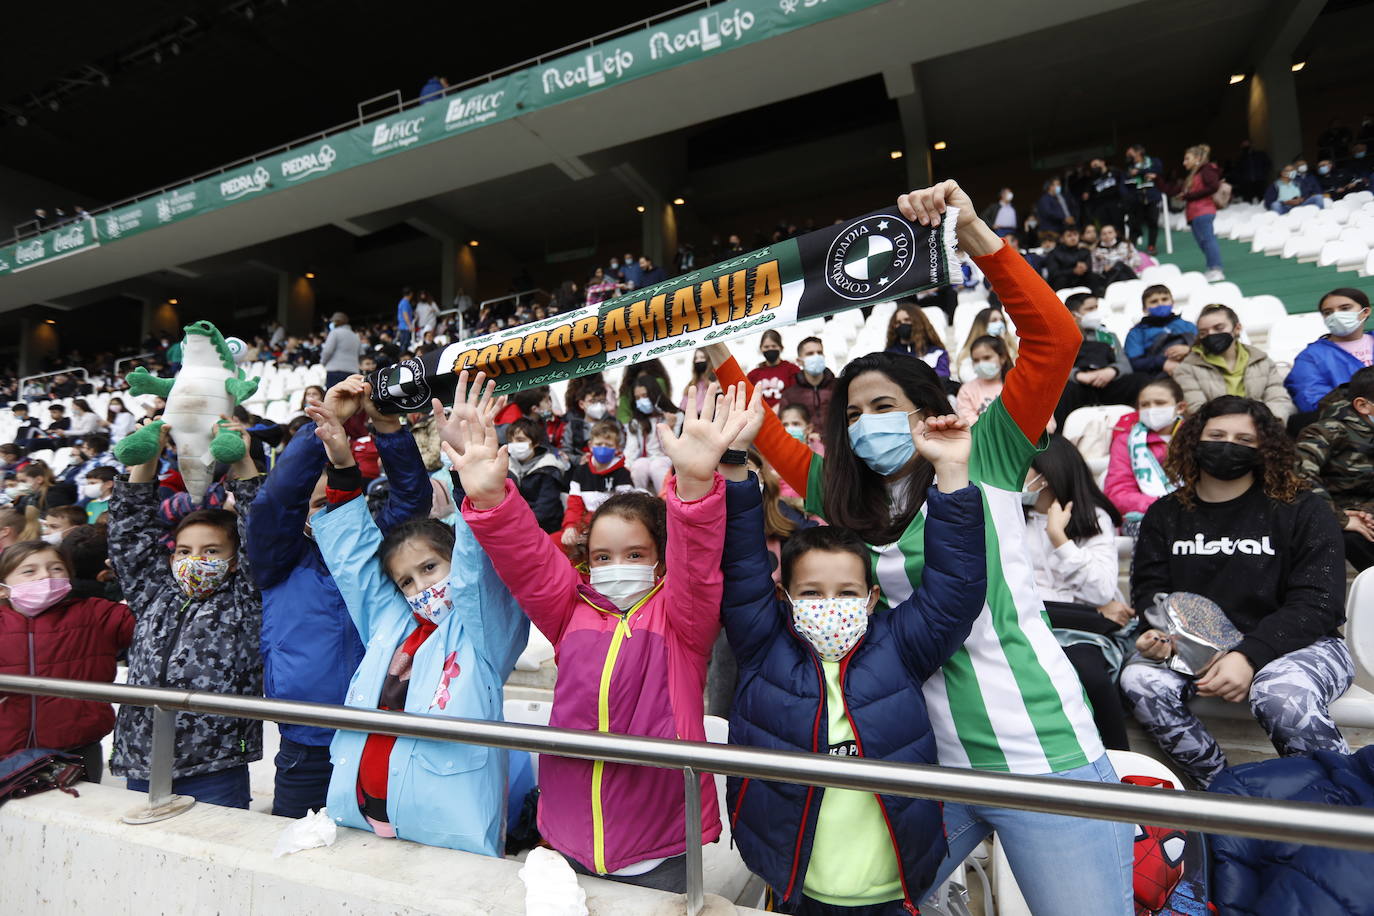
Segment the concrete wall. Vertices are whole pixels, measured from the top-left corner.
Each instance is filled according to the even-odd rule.
[[[136,827],[123,824],[118,818],[136,805],[140,797],[117,787],[79,784],[79,799],[54,791],[0,807],[0,852],[5,878],[0,883],[0,913],[53,914],[99,913],[111,916],[154,913],[279,914],[352,914],[358,916],[422,916],[436,913],[517,916],[524,913],[524,886],[517,875],[522,863],[379,838],[360,831],[340,829],[335,845],[272,859],[272,850],[287,821],[267,815],[200,804],[172,820]],[[582,877],[592,916],[672,916],[686,912],[683,897]],[[712,916],[760,913],[710,897]]]

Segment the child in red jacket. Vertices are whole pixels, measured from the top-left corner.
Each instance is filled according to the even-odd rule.
[[[135,621],[127,605],[95,597],[77,598],[71,595],[71,563],[58,549],[38,539],[11,545],[0,557],[0,673],[108,682],[115,680],[117,654],[130,645]],[[103,766],[100,740],[112,731],[116,717],[110,704],[53,697],[8,695],[0,699],[0,758],[24,748],[41,747],[68,751],[84,758],[87,781],[100,782]]]

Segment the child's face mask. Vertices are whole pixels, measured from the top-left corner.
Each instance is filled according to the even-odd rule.
[[[786,595],[792,606],[793,623],[798,633],[809,642],[823,660],[833,662],[845,658],[867,631],[869,596],[795,599]]]
[[[220,588],[230,573],[230,564],[227,559],[193,555],[174,558],[171,571],[183,592],[189,599],[199,599],[207,597]]]
[[[655,584],[655,566],[646,564],[610,564],[590,568],[590,585],[614,603],[617,608],[623,611],[631,608],[648,594]]]
[[[440,623],[452,612],[454,605],[450,595],[449,582],[444,580],[423,590],[415,595],[407,597],[407,602],[415,615],[436,625]]]
[[[71,592],[71,584],[68,578],[57,577],[40,579],[7,586],[9,603],[19,613],[30,618],[35,617],[55,604]]]

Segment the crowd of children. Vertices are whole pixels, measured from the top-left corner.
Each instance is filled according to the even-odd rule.
[[[498,399],[484,376],[461,374],[454,405],[403,418],[378,413],[362,374],[314,393],[264,478],[249,416],[230,423],[250,447],[203,508],[168,494],[157,457],[120,475],[95,431],[65,481],[18,450],[0,454],[18,479],[0,513],[0,671],[110,681],[122,655],[130,684],[296,699],[435,716],[500,720],[505,685],[534,625],[555,648],[551,726],[700,742],[707,711],[729,715],[733,744],[1095,782],[1118,780],[1105,750],[1126,748],[1128,712],[1198,787],[1214,781],[1228,761],[1186,702],[1196,693],[1247,704],[1284,755],[1350,750],[1327,709],[1352,681],[1353,663],[1342,639],[1346,555],[1360,568],[1374,562],[1374,469],[1369,462],[1374,383],[1363,293],[1337,289],[1321,302],[1333,335],[1284,381],[1225,306],[1208,307],[1194,326],[1178,317],[1167,287],[1145,290],[1142,320],[1123,343],[1101,329],[1096,298],[1082,293],[1063,304],[1027,261],[987,226],[954,181],[901,196],[907,219],[937,225],[956,206],[958,242],[997,295],[953,357],[914,303],[895,309],[885,348],[830,370],[821,338],[803,339],[792,362],[775,330],[763,334],[760,363],[746,372],[722,343],[694,353],[691,382],[675,402],[665,369],[653,359],[628,368],[618,391],[597,373],[572,381],[560,406],[547,388]],[[994,830],[1033,912],[1133,913],[1131,825],[731,777],[728,812],[719,812],[712,776],[701,775],[702,841],[718,840],[725,814],[745,864],[765,881],[770,910],[827,916],[908,914]],[[479,746],[283,725],[272,811],[293,818],[324,806],[339,825],[496,857],[519,814],[527,758]],[[539,766],[537,833],[580,873],[681,893],[687,884],[683,794],[676,771],[545,755]],[[0,755],[35,746],[77,753],[98,781],[101,737],[115,731],[111,772],[146,790],[153,714],[143,707],[11,696],[0,701]],[[213,804],[248,807],[248,764],[263,755],[260,721],[178,713],[173,790]],[[1179,593],[1216,603],[1244,639],[1201,672],[1169,666],[1173,639],[1153,612]],[[1110,460],[1100,474],[1056,430],[1073,407],[1125,401],[1135,408],[1110,429]],[[1118,532],[1137,538],[1129,595],[1119,587]],[[1295,449],[1282,424],[1297,411],[1320,412]],[[1179,549],[1221,538],[1234,550]]]

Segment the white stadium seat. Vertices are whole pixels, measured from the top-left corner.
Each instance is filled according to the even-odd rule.
[[[1320,313],[1313,312],[1307,313],[1287,315],[1276,321],[1270,329],[1268,337],[1268,355],[1278,363],[1285,363],[1291,366],[1293,358],[1310,343],[1327,332]]]
[[[1354,270],[1363,266],[1370,252],[1369,246],[1352,241],[1338,239],[1326,242],[1321,248],[1317,260],[1318,266],[1329,267],[1333,266],[1341,270]]]

